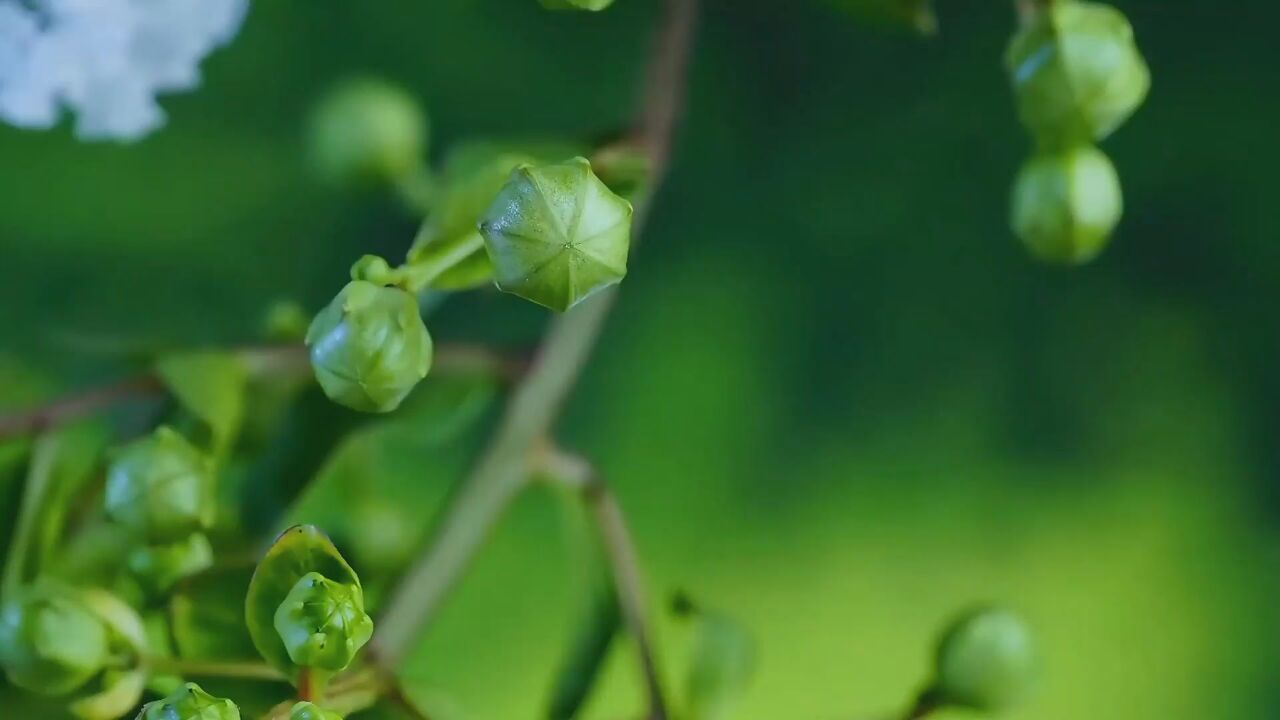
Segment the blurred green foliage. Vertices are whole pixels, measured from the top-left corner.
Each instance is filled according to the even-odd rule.
[[[708,0],[686,124],[673,168],[605,339],[562,426],[565,443],[595,458],[622,498],[656,596],[681,586],[734,614],[756,633],[759,667],[739,718],[866,716],[898,708],[928,670],[932,633],[959,606],[993,599],[1018,609],[1035,629],[1044,659],[1043,687],[1015,719],[1263,718],[1278,711],[1280,563],[1280,379],[1268,311],[1280,298],[1280,247],[1268,208],[1280,149],[1267,141],[1280,118],[1280,97],[1271,92],[1272,5],[1140,0],[1123,4],[1157,80],[1148,104],[1107,145],[1123,172],[1128,212],[1106,256],[1070,273],[1032,264],[1007,231],[1008,184],[1024,152],[1000,60],[1014,17],[1005,3],[940,4],[940,36],[928,39],[864,28],[827,3]],[[252,340],[270,304],[283,296],[320,308],[361,253],[401,257],[417,229],[394,198],[337,194],[310,176],[302,136],[307,109],[337,78],[368,72],[407,86],[428,106],[436,155],[462,139],[515,134],[610,136],[627,118],[654,4],[627,0],[602,13],[548,14],[524,0],[347,3],[283,0],[255,4],[241,38],[210,60],[202,90],[166,101],[171,125],[136,147],[80,145],[64,130],[45,135],[0,128],[2,406],[22,406],[56,388],[121,376],[131,360],[105,347],[222,345]],[[570,555],[561,547],[556,500],[536,490],[519,501],[410,664],[411,693],[443,717],[532,718],[540,711],[576,624]],[[368,423],[325,461],[353,420],[345,410],[284,413],[285,439],[260,466],[238,469],[262,527],[283,527],[278,508],[312,475],[341,476],[345,453],[376,457],[378,491],[310,489],[292,519],[318,522],[345,498],[392,497],[392,514],[416,543],[475,446],[468,431],[447,443]],[[448,301],[432,319],[436,339],[528,343],[539,333],[544,314],[513,299],[487,293]],[[589,717],[613,718],[634,708],[640,694],[627,642],[616,643]],[[686,666],[693,639],[669,618],[658,629],[672,683]],[[123,431],[147,429],[145,408],[118,412]],[[467,428],[485,424],[493,389],[481,392]],[[0,508],[12,508],[13,488],[0,458]],[[361,574],[386,548],[349,553]],[[332,528],[337,541],[359,545],[356,528]]]

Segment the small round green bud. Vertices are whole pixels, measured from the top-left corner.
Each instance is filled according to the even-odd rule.
[[[107,476],[105,498],[106,511],[112,519],[150,542],[163,543],[176,541],[212,525],[216,505],[211,463],[209,459],[178,433],[167,427],[160,427],[152,434],[125,447],[110,465]]]
[[[138,715],[139,720],[240,720],[241,716],[238,707],[228,699],[217,698],[204,691],[194,683],[186,683],[172,694],[163,699],[146,704]]]
[[[194,533],[187,538],[174,543],[159,545],[146,545],[133,548],[127,559],[127,566],[150,593],[159,594],[166,592],[183,579],[204,571],[212,566],[214,560],[212,547],[207,537],[202,533]]]
[[[296,665],[337,672],[347,667],[372,635],[374,623],[365,612],[362,591],[358,586],[334,582],[314,571],[299,579],[276,611],[274,625],[291,659]]]
[[[312,703],[303,701],[296,703],[292,708],[290,713],[289,720],[343,720],[343,718],[337,713],[321,709]]]
[[[528,165],[518,166],[479,223],[499,288],[554,310],[565,311],[594,292],[620,281],[625,275],[630,239],[632,205],[609,190],[594,174],[587,159],[577,158],[563,163],[538,167]]]
[[[1034,681],[1036,663],[1030,631],[1018,617],[1007,611],[996,609],[982,609],[967,613],[956,620],[945,633],[938,647],[936,659],[936,678],[933,690],[942,704],[965,707],[987,712],[997,712],[1012,706],[1027,693]]]
[[[414,296],[398,287],[383,287],[364,281],[351,281],[313,321],[306,338],[316,378],[330,399],[355,410],[370,412],[393,411],[428,372],[432,357],[432,341],[420,315]]]
[[[1012,194],[1011,226],[1034,256],[1043,261],[1060,264],[1080,264],[1097,256],[1106,245],[1122,214],[1123,198],[1120,183],[1114,167],[1104,153],[1090,146],[1082,146],[1060,152],[1037,155],[1025,164],[1016,179]]]
[[[1104,4],[1071,0],[1058,0],[1039,12],[1035,19],[1012,38],[1006,58],[1023,124],[1046,145],[1059,147],[1069,143],[1103,139],[1121,125],[1145,99],[1150,86],[1150,73],[1135,43],[1131,25],[1119,10]]]
[[[296,342],[304,337],[311,318],[300,304],[292,300],[277,300],[269,306],[263,318],[262,325],[264,335],[271,340],[285,342]]]
[[[74,596],[48,587],[34,587],[23,590],[0,607],[0,663],[12,684],[32,692],[48,695],[65,695],[77,690],[102,670],[110,654],[108,633],[103,621]]]
[[[362,78],[341,82],[328,92],[313,111],[309,131],[310,153],[318,172],[330,183],[351,185],[398,182],[416,172],[425,160],[428,131],[427,117],[415,99],[399,87],[378,79]]]

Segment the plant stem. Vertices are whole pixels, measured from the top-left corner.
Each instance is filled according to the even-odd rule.
[[[144,659],[144,663],[153,673],[210,678],[227,678],[276,682],[286,682],[285,676],[271,666],[258,662],[225,662],[192,660],[162,657],[149,657]]]
[[[546,436],[598,337],[616,295],[616,287],[601,292],[554,321],[526,377],[517,385],[497,432],[452,501],[424,554],[411,566],[391,596],[370,649],[380,661],[392,669],[399,664],[430,621],[493,526],[526,481],[529,456],[536,442]],[[649,155],[652,177],[650,188],[656,189],[666,171],[676,118],[682,101],[698,0],[666,0],[665,16],[659,28],[647,69],[647,82],[634,136]],[[633,222],[634,237],[638,240],[650,203],[646,200],[638,203]]]
[[[27,564],[31,554],[31,546],[39,525],[38,520],[50,487],[55,457],[59,442],[57,436],[45,435],[36,441],[33,447],[20,507],[3,572],[3,576],[0,580],[0,599],[9,599],[24,581]]]

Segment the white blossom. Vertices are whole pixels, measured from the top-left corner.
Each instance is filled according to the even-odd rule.
[[[204,57],[236,35],[247,9],[248,0],[0,0],[0,118],[19,127],[45,129],[57,123],[64,109],[76,114],[76,134],[83,139],[135,140],[144,136],[162,125],[166,116],[156,101],[156,94],[190,90],[200,84],[199,66]]]

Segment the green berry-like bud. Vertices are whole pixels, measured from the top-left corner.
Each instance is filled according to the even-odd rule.
[[[129,569],[149,591],[158,594],[166,592],[181,580],[206,570],[213,565],[213,550],[207,537],[202,533],[194,533],[187,538],[171,544],[138,546],[132,550],[127,559]]]
[[[299,579],[276,611],[274,625],[295,665],[336,672],[346,668],[372,635],[373,622],[365,612],[362,591],[358,586],[334,582],[313,571]]]
[[[417,171],[425,159],[428,131],[428,120],[416,100],[399,87],[378,79],[363,78],[348,80],[337,85],[322,99],[312,114],[309,135],[310,152],[317,170],[328,182],[350,185],[397,182]]]
[[[75,596],[48,587],[37,587],[24,590],[0,607],[0,663],[12,684],[30,691],[46,695],[65,695],[77,690],[102,670],[109,656],[109,635],[104,623]]]
[[[1018,617],[1007,611],[996,609],[982,609],[962,615],[946,631],[937,649],[935,691],[941,704],[966,707],[986,712],[997,712],[1012,706],[1025,695],[1034,682],[1036,662],[1030,631]]]
[[[625,275],[630,239],[632,208],[594,175],[587,159],[577,158],[563,163],[538,167],[526,165],[517,168],[483,217],[479,226],[495,271],[495,280],[501,289],[557,311],[565,311],[594,292],[620,281]]]
[[[212,526],[216,506],[212,468],[209,459],[182,436],[170,428],[160,427],[151,435],[127,446],[118,454],[108,470],[105,497],[106,511],[111,518],[149,542],[160,543],[173,542]]]
[[[337,713],[321,709],[312,703],[303,701],[296,703],[292,708],[290,713],[289,720],[343,720],[343,718]]]
[[[1011,41],[1006,58],[1023,124],[1044,143],[1057,148],[1069,143],[1103,139],[1121,125],[1145,99],[1150,86],[1150,73],[1134,41],[1133,29],[1121,11],[1104,4],[1071,0],[1057,0],[1042,10],[1030,24],[1018,32]]]
[[[146,704],[139,713],[138,720],[240,720],[241,716],[238,707],[229,700],[212,696],[194,683],[186,683],[167,698]]]
[[[1097,256],[1105,246],[1122,215],[1123,201],[1120,183],[1114,167],[1106,155],[1094,147],[1082,146],[1060,152],[1041,154],[1032,158],[1020,171],[1013,188],[1011,219],[1012,228],[1034,256],[1043,261],[1059,264],[1080,264]]]
[[[351,281],[313,321],[306,338],[316,378],[330,399],[355,410],[370,412],[388,412],[394,410],[430,369],[432,357],[432,340],[421,318],[414,296],[398,287],[383,287],[364,281]]]

